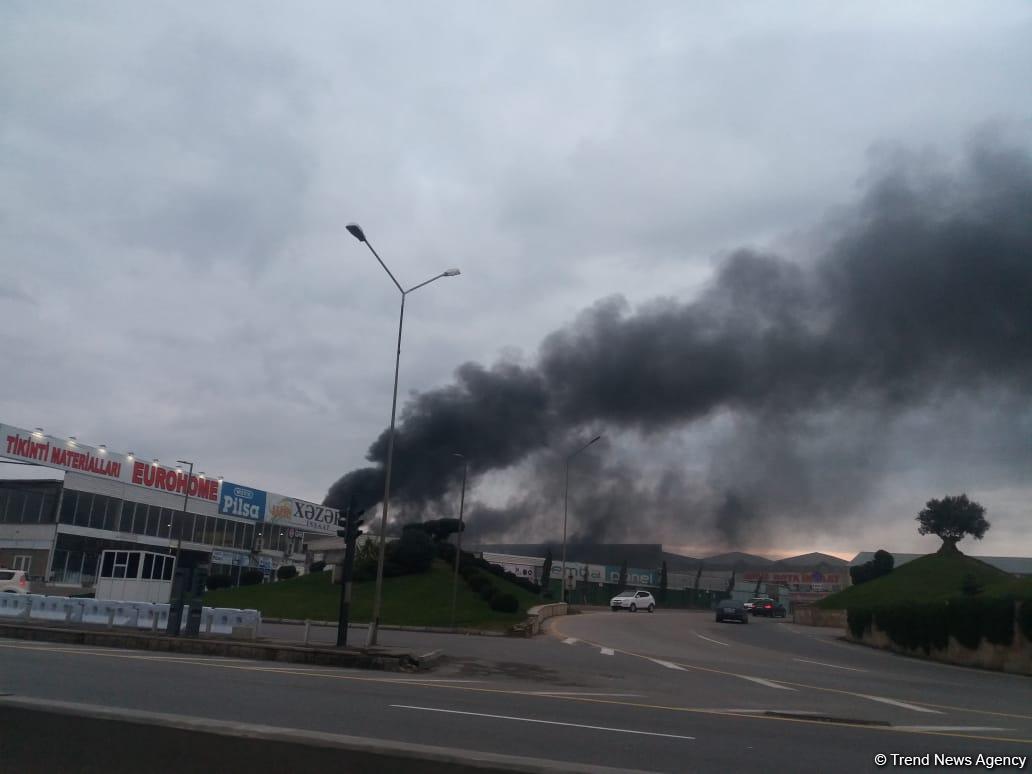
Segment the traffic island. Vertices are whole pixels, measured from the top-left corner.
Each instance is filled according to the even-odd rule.
[[[158,633],[122,631],[82,627],[73,628],[55,625],[0,622],[0,638],[151,651],[327,666],[388,671],[421,671],[433,668],[440,660],[440,652],[419,657],[407,652],[386,648],[352,649],[274,643],[260,640],[242,640],[211,637],[173,637]]]

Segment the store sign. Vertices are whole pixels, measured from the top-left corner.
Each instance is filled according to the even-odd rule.
[[[222,514],[249,518],[260,522],[265,517],[267,495],[265,491],[250,488],[224,481],[222,484],[218,502],[218,512]]]
[[[772,572],[768,573],[752,572],[743,573],[742,579],[745,583],[758,581],[788,585],[797,585],[819,583],[827,583],[836,584],[841,582],[842,575],[838,573],[827,573],[815,572],[811,573],[801,572]]]
[[[339,513],[336,509],[281,495],[269,493],[267,503],[266,520],[282,527],[293,527],[309,533],[317,533],[327,535],[335,535],[338,527]]]
[[[249,555],[220,549],[213,549],[211,556],[211,563],[215,564],[239,566],[243,566],[248,563]]]
[[[211,501],[218,501],[218,480],[188,474],[184,472],[151,463],[135,461],[131,469],[131,483],[146,488],[174,493]]]
[[[48,467],[86,473],[109,479],[125,480],[126,469],[125,458],[120,455],[107,453],[95,448],[79,444],[74,441],[50,436],[7,425],[0,425],[0,448],[4,457],[35,463]]]

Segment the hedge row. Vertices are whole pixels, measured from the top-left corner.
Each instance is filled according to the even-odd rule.
[[[897,645],[913,650],[922,649],[926,654],[933,650],[946,649],[951,635],[965,648],[976,649],[983,639],[992,644],[1009,646],[1014,641],[1015,600],[1010,598],[976,597],[958,597],[943,603],[921,603],[909,602],[866,608],[850,608],[847,614],[848,626],[853,636],[859,639],[874,626],[881,630]],[[1018,611],[1018,627],[1025,637],[1032,640],[1032,602],[1021,603]]]

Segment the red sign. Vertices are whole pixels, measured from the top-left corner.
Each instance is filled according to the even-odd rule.
[[[81,451],[48,441],[36,440],[33,436],[21,437],[18,433],[6,436],[6,455],[26,459],[69,470],[74,470],[117,479],[121,476],[122,465],[120,461],[86,451]]]
[[[160,466],[137,461],[133,465],[131,482],[136,485],[168,492],[187,494],[187,474],[174,470],[170,470]],[[212,501],[218,501],[218,480],[203,478],[194,475],[189,477],[189,496]]]

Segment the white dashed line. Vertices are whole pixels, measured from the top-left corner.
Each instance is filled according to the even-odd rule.
[[[919,706],[901,701],[888,698],[862,694],[855,694],[859,697],[878,702],[892,705],[918,712],[933,714],[943,714],[942,712],[924,707]]]
[[[796,689],[766,679],[742,675],[734,675],[734,676],[771,688],[784,690],[795,691]]]
[[[531,723],[569,727],[600,731],[621,733],[687,740],[694,740],[696,737],[645,731],[588,725],[514,716],[510,716],[435,708],[406,705],[389,705],[393,708],[399,708],[487,718],[508,720]]]
[[[865,672],[868,670],[831,664],[823,662],[809,660],[805,659],[795,658],[793,660],[798,662],[819,665],[839,669],[860,672]]]
[[[600,650],[601,655],[614,656],[615,652],[613,648],[601,647]]]
[[[670,669],[682,671],[687,671],[685,668],[674,663],[667,661],[657,659],[649,658],[648,660],[652,662],[667,668]]]
[[[696,636],[700,638],[709,642],[724,646],[729,646],[729,643],[727,643],[715,640],[700,634],[696,633]]]
[[[575,638],[570,637],[563,640],[563,644],[572,645],[577,643],[579,641]]]
[[[938,726],[906,725],[893,726],[893,729],[899,731],[918,731],[941,732],[985,732],[992,731],[1001,732],[1014,730],[1009,728],[993,727],[969,726]]]

